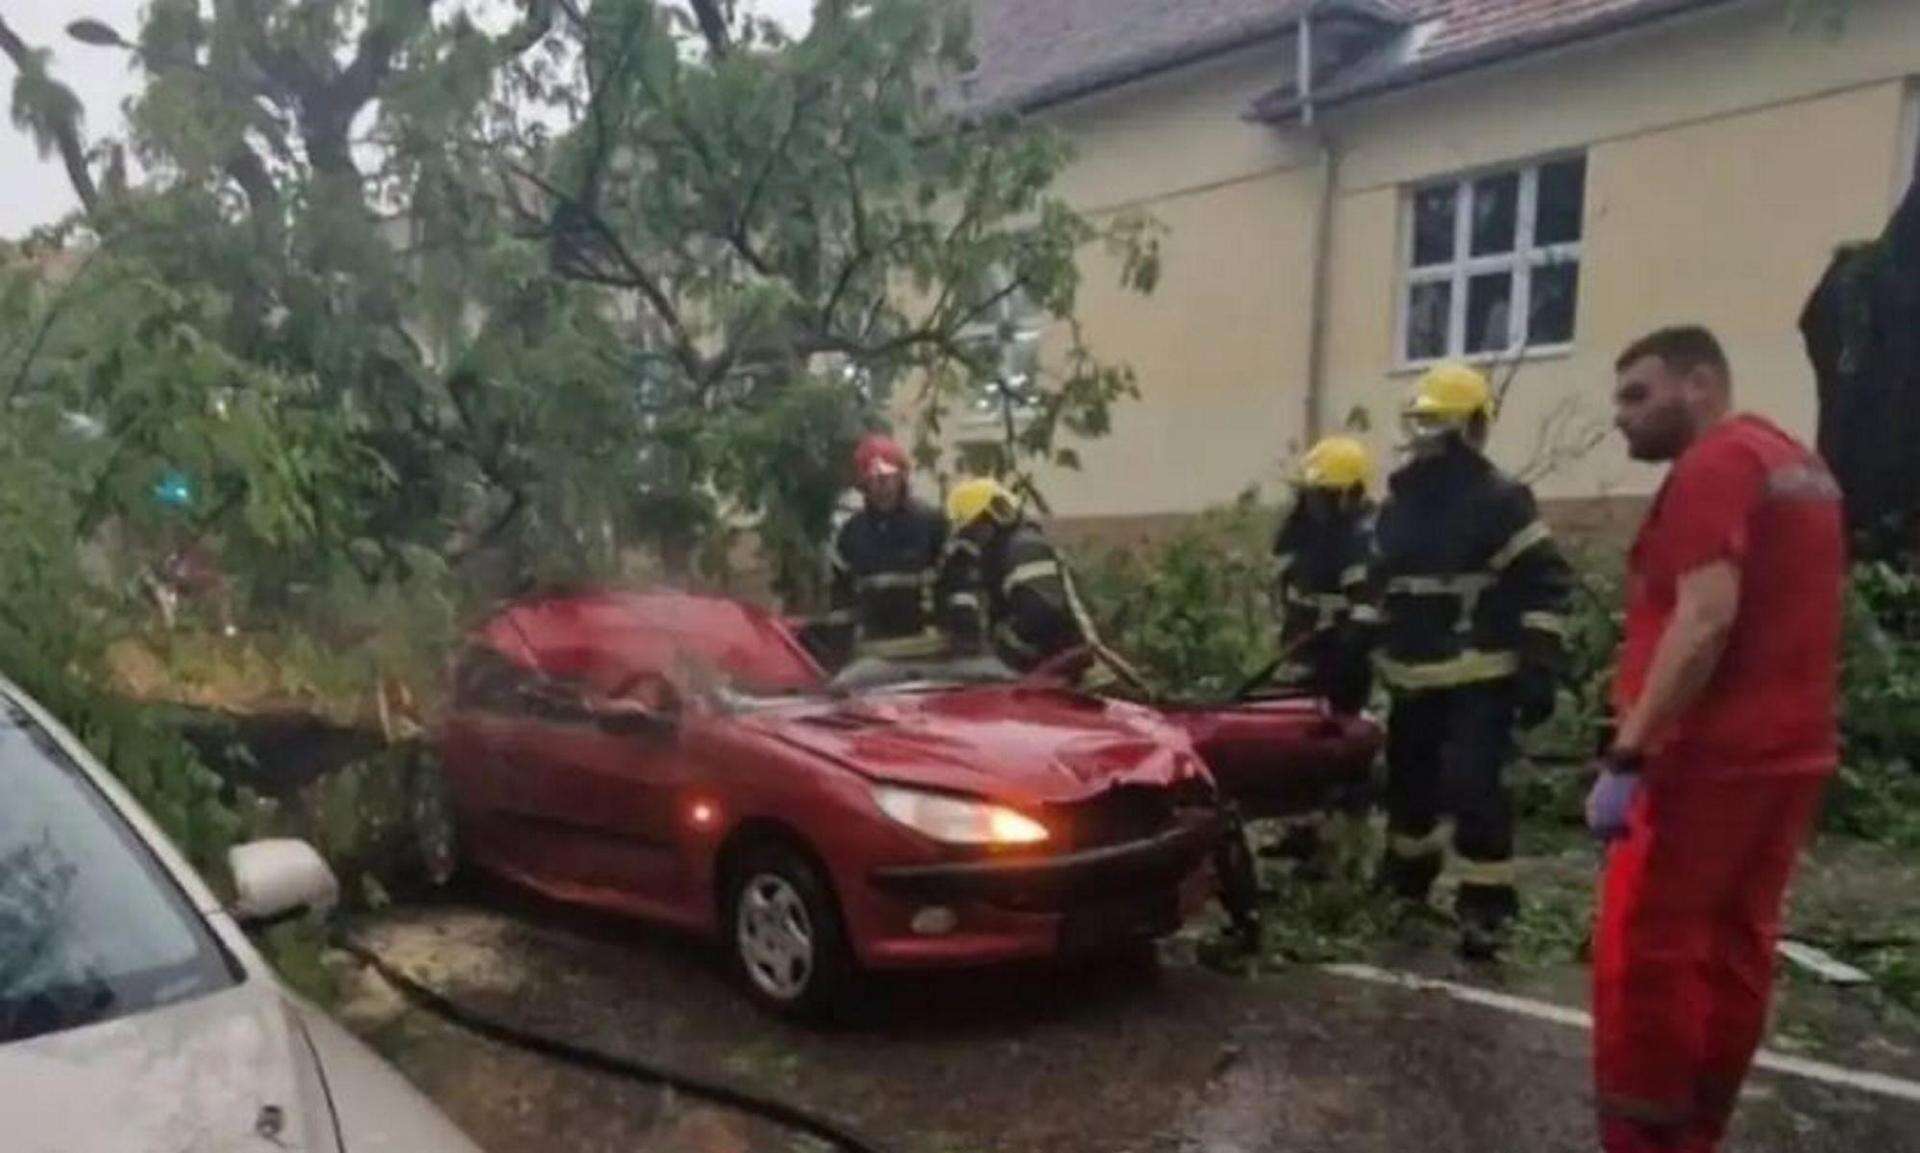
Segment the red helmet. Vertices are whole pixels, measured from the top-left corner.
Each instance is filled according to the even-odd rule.
[[[875,474],[888,473],[905,474],[909,469],[909,459],[905,450],[892,438],[879,434],[871,434],[860,441],[854,453],[854,469],[857,480],[864,482]]]

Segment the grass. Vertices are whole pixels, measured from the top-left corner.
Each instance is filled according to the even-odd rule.
[[[1456,931],[1448,911],[1450,885],[1443,879],[1430,903],[1411,906],[1375,889],[1371,877],[1385,840],[1378,818],[1370,821],[1337,821],[1318,863],[1323,876],[1309,880],[1295,862],[1264,858],[1260,862],[1264,890],[1261,960],[1268,965],[1309,964],[1381,960],[1384,952],[1415,947],[1451,950]],[[1579,836],[1541,835],[1532,847],[1541,855],[1520,860],[1522,905],[1507,958],[1510,964],[1529,968],[1569,964],[1584,961],[1592,913],[1592,851]],[[1202,945],[1202,956],[1225,965],[1233,953],[1218,929]]]

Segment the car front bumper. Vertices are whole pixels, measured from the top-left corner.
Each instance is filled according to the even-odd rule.
[[[945,967],[1052,958],[1170,934],[1211,896],[1215,886],[1210,860],[1225,831],[1225,817],[1212,810],[1181,811],[1172,827],[1154,837],[1067,853],[998,860],[974,860],[875,868],[869,873],[870,890],[853,917],[856,952],[872,968]],[[938,932],[925,931],[930,913],[951,921],[951,928]]]

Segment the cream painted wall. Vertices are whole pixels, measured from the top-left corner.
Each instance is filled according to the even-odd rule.
[[[1229,500],[1252,482],[1277,483],[1286,442],[1301,435],[1308,265],[1319,185],[1313,150],[1242,116],[1255,98],[1290,76],[1290,46],[1256,49],[1048,112],[1045,118],[1072,139],[1077,155],[1060,188],[1078,209],[1098,217],[1122,210],[1147,210],[1166,228],[1162,277],[1153,295],[1143,297],[1118,289],[1118,269],[1099,253],[1088,253],[1080,312],[1089,341],[1103,360],[1131,365],[1138,377],[1142,397],[1118,406],[1112,435],[1073,445],[1083,458],[1082,470],[1049,470],[1040,481],[1059,514],[1075,517],[1113,517],[1185,512]]]
[[[1043,120],[1066,135],[1076,148],[1076,160],[1063,179],[1059,189],[1083,211],[1098,212],[1204,189],[1313,161],[1318,152],[1243,117],[1255,98],[1291,79],[1293,54],[1290,42],[1260,47],[1045,112]]]
[[[1585,147],[1920,73],[1920,4],[1910,0],[1851,0],[1850,14],[1839,36],[1792,29],[1783,0],[1764,0],[1492,69],[1384,97],[1329,115],[1323,122],[1344,141],[1343,184],[1351,190],[1398,184],[1559,149]]]
[[[1117,407],[1112,435],[1075,446],[1084,459],[1081,472],[1055,471],[1043,482],[1059,513],[1074,516],[1126,516],[1188,511],[1231,499],[1252,482],[1278,483],[1278,464],[1288,441],[1301,436],[1306,311],[1303,306],[1317,181],[1276,174],[1155,203],[1153,211],[1170,230],[1161,285],[1147,298],[1118,291],[1115,272],[1100,260],[1089,265],[1081,312],[1089,341],[1103,358],[1130,364],[1138,376],[1142,397]]]

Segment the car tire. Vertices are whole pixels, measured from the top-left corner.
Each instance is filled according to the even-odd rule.
[[[407,795],[407,845],[411,878],[428,892],[451,892],[465,879],[467,871],[463,866],[461,834],[449,782],[437,758],[423,752],[414,758],[409,776]]]
[[[847,993],[858,974],[830,882],[807,857],[787,845],[771,842],[748,848],[731,870],[723,930],[725,946],[735,974],[755,1002],[776,1014],[821,1024],[838,1019],[848,1006]]]

